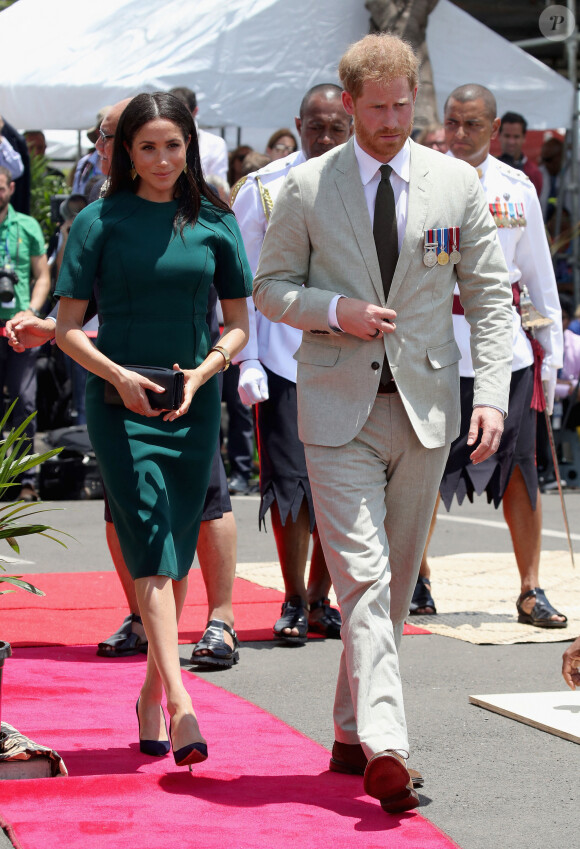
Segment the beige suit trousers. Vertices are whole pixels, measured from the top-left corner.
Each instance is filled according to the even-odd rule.
[[[348,744],[361,743],[367,757],[385,749],[409,750],[398,658],[398,649],[416,580],[449,447],[427,449],[421,444],[412,427],[399,396],[395,394],[378,395],[366,424],[356,437],[345,445],[334,447],[306,444],[305,451],[320,538],[343,617],[341,635],[343,643],[334,708],[335,739]]]

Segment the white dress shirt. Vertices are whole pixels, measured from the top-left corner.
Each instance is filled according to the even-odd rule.
[[[410,145],[408,139],[401,150],[388,163],[392,169],[390,180],[394,195],[396,212],[398,239],[398,248],[400,253],[405,233],[408,211],[408,203],[410,172]],[[354,147],[370,219],[371,229],[374,223],[374,214],[377,190],[382,177],[380,169],[384,163],[374,158],[360,147],[355,135],[354,142]],[[332,330],[340,332],[340,327],[337,317],[336,311],[338,300],[343,296],[338,294],[332,300],[329,306],[328,317],[328,324]]]

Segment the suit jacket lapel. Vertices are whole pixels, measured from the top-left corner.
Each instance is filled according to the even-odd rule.
[[[423,237],[425,226],[431,182],[429,167],[424,161],[420,147],[411,141],[410,174],[407,221],[404,238],[395,272],[390,289],[388,303],[392,302],[409,268],[410,263],[418,251],[422,251]]]
[[[374,288],[380,300],[384,298],[382,281],[373,234],[358,165],[354,151],[354,146],[352,138],[344,147],[336,162],[336,185],[343,203],[345,212],[349,220]]]

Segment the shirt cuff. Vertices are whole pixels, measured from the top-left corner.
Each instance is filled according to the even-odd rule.
[[[338,321],[337,314],[337,305],[339,300],[346,296],[339,294],[333,297],[329,305],[328,312],[328,324],[331,330],[336,333],[342,333],[344,332]]]
[[[488,404],[475,404],[474,403],[473,408],[474,409],[478,407],[488,407],[496,410],[500,412],[504,418],[505,419],[507,415],[507,413],[502,409],[494,405]]]

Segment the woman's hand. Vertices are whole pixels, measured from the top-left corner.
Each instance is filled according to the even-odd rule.
[[[126,408],[140,415],[148,417],[157,417],[165,411],[158,409],[153,409],[150,404],[145,390],[150,390],[159,393],[164,393],[164,388],[153,382],[147,378],[133,371],[121,367],[119,377],[115,382],[116,387]]]
[[[184,391],[182,403],[178,409],[166,412],[162,418],[166,421],[173,421],[187,413],[193,398],[196,392],[202,384],[202,380],[197,369],[181,369],[176,362],[173,366],[173,370],[182,371],[184,375]]]

